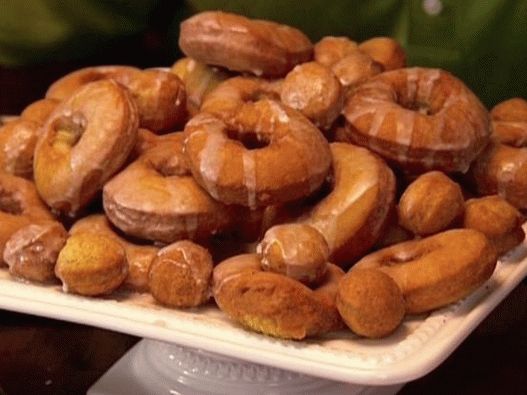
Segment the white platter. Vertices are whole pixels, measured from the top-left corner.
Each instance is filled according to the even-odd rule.
[[[407,382],[423,376],[438,366],[509,293],[527,274],[527,241],[500,261],[491,279],[468,298],[426,316],[407,317],[402,326],[391,336],[382,340],[364,340],[344,331],[319,339],[300,342],[279,340],[246,331],[227,320],[220,311],[211,305],[204,308],[184,311],[166,309],[155,304],[149,295],[126,294],[122,293],[103,299],[91,299],[62,293],[60,286],[42,286],[22,283],[12,280],[5,269],[0,270],[0,308],[100,327],[129,334],[197,348],[253,362],[333,380],[366,385],[386,385]]]

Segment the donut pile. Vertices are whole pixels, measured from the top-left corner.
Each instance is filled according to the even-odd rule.
[[[399,326],[405,315],[426,313],[464,298],[484,283],[494,271],[498,257],[524,241],[522,210],[527,210],[527,101],[517,98],[500,103],[489,112],[464,83],[443,69],[405,68],[405,51],[391,38],[377,37],[359,44],[345,37],[326,37],[314,45],[303,33],[291,27],[221,12],[203,12],[181,23],[180,46],[186,56],[168,69],[141,69],[125,66],[88,67],[64,76],[50,86],[44,98],[32,104],[0,130],[0,259],[14,278],[43,283],[61,282],[64,291],[93,297],[121,290],[150,293],[158,303],[175,308],[195,308],[213,301],[229,317],[247,329],[286,339],[302,339],[349,327],[355,334],[372,338],[387,336]]]

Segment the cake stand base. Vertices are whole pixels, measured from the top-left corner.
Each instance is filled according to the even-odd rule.
[[[141,341],[118,361],[88,390],[87,395],[154,395],[158,394],[181,395],[216,395],[220,394],[239,395],[276,395],[287,394],[318,395],[322,394],[329,395],[391,395],[396,393],[404,384],[379,387],[358,385],[331,381],[227,357],[204,351],[146,339]]]

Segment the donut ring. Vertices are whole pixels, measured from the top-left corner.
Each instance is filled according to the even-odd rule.
[[[136,244],[126,239],[117,233],[104,214],[96,214],[81,218],[75,222],[69,231],[70,236],[80,233],[92,233],[101,234],[117,241],[124,249],[128,266],[128,273],[123,285],[128,288],[138,292],[148,292],[148,274],[150,266],[159,249],[158,247],[147,245]]]
[[[0,169],[10,174],[28,179],[32,178],[33,172],[33,159],[35,147],[41,132],[40,125],[35,122],[21,118],[6,124],[0,128]]]
[[[33,183],[25,179],[2,172],[0,172],[0,263],[2,263],[4,254],[5,245],[15,232],[31,223],[51,221],[55,219],[40,198]]]
[[[182,22],[180,28],[179,46],[185,55],[208,64],[222,66],[231,70],[246,72],[250,72],[258,76],[270,76],[279,77],[284,75],[297,64],[308,61],[312,55],[312,45],[309,39],[300,31],[292,27],[268,21],[249,19],[239,15],[216,11],[209,11],[197,14]]]
[[[435,169],[447,172],[461,171],[466,172],[470,164],[483,149],[487,143],[490,135],[488,115],[486,110],[479,100],[462,82],[447,72],[437,69],[410,68],[394,70],[380,74],[357,87],[345,106],[344,113],[347,123],[347,131],[351,141],[369,148],[408,171],[422,171],[428,169]]]
[[[453,229],[420,240],[404,242],[378,251],[363,258],[354,266],[352,270],[366,269],[379,269],[394,279],[401,289],[405,300],[407,314],[415,314],[427,312],[454,302],[470,294],[487,280],[493,273],[497,260],[497,254],[487,238],[480,232],[470,229]]]
[[[333,142],[330,146],[333,160],[333,191],[314,206],[301,220],[317,229],[326,238],[330,251],[330,261],[342,267],[349,267],[353,261],[373,246],[381,234],[383,227],[395,198],[395,178],[392,171],[383,161],[366,149],[349,144]]]
[[[60,104],[50,116],[43,128],[42,134],[37,144],[34,156],[34,178],[39,193],[49,206],[59,212],[73,216],[86,206],[109,178],[123,165],[134,146],[137,134],[138,122],[137,110],[126,90],[113,80],[101,80],[84,85],[72,96]]]
[[[190,174],[186,158],[182,151],[184,134],[180,133],[178,138],[170,139],[148,151],[116,176],[103,187],[103,205],[107,216],[114,225],[128,235],[145,239],[170,243],[184,238],[195,239],[205,238],[230,226],[233,221],[231,210],[213,199],[196,183]]]
[[[516,98],[501,102],[491,110],[492,128],[492,141],[474,163],[472,167],[470,176],[475,182],[478,193],[482,195],[489,195],[498,194],[519,209],[527,209],[527,100]]]
[[[200,185],[207,190],[212,197],[227,204],[237,204],[254,208],[297,199],[308,195],[320,187],[329,170],[331,159],[328,143],[320,131],[299,113],[272,100],[261,100],[255,103],[247,103],[241,106],[236,114],[229,120],[222,120],[210,114],[199,114],[186,124],[185,131],[186,136],[185,149],[193,176]],[[257,145],[255,149],[245,148],[244,143],[248,146]],[[294,162],[287,158],[295,158]]]

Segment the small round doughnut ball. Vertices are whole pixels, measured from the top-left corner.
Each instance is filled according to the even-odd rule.
[[[42,282],[49,282],[55,279],[54,270],[58,255],[66,242],[67,237],[67,233],[61,223],[53,221],[29,224],[13,234],[6,244],[4,252],[4,261],[8,264],[10,274],[15,277],[31,281]]]
[[[524,218],[520,212],[503,198],[495,195],[479,198],[470,199],[466,203],[463,221],[463,227],[477,230],[483,233],[489,239],[496,249],[498,255],[503,254],[521,243],[525,238],[525,233],[522,228]]]
[[[453,221],[463,213],[464,207],[464,200],[461,187],[440,171],[431,171],[420,176],[408,186],[401,197],[398,208],[399,222],[401,226],[417,235],[428,235],[436,233],[446,229]]]
[[[397,41],[389,37],[375,37],[359,44],[358,49],[368,55],[383,66],[386,71],[405,67],[406,63],[406,55],[404,50]]]
[[[366,80],[382,72],[383,68],[381,64],[377,62],[369,56],[358,50],[351,53],[333,65],[331,69],[338,79],[341,85],[348,91]]]
[[[349,271],[340,281],[336,300],[338,311],[349,328],[358,335],[370,338],[380,338],[391,334],[400,324],[405,314],[404,300],[400,289],[392,278],[379,270],[371,269],[363,269]]]
[[[299,281],[307,285],[319,284],[326,274],[329,255],[329,248],[325,239],[321,233],[312,226],[305,224],[285,224],[275,226],[269,229],[258,246],[257,251],[261,257],[261,265],[264,270],[282,274]]]
[[[64,248],[60,251],[55,268],[55,275],[63,282],[63,291],[88,296],[94,296],[108,294],[120,286],[126,278],[128,273],[128,266],[125,252],[120,243],[110,237],[104,235],[86,232],[73,235],[69,237]]]
[[[358,51],[358,44],[347,37],[326,36],[314,45],[314,57],[315,61],[325,66],[330,67],[348,55]]]
[[[281,96],[281,102],[301,112],[317,126],[323,129],[328,129],[339,115],[342,109],[344,101],[344,93],[342,87],[337,78],[330,69],[316,62],[308,62],[297,66],[290,72],[287,75],[282,85]]]
[[[210,253],[204,248],[199,245],[187,240],[183,240],[172,244],[160,250],[151,265],[149,272],[149,286],[151,294],[159,303],[173,307],[186,308],[198,306],[208,301],[210,294],[210,285],[213,268],[213,262]]]

